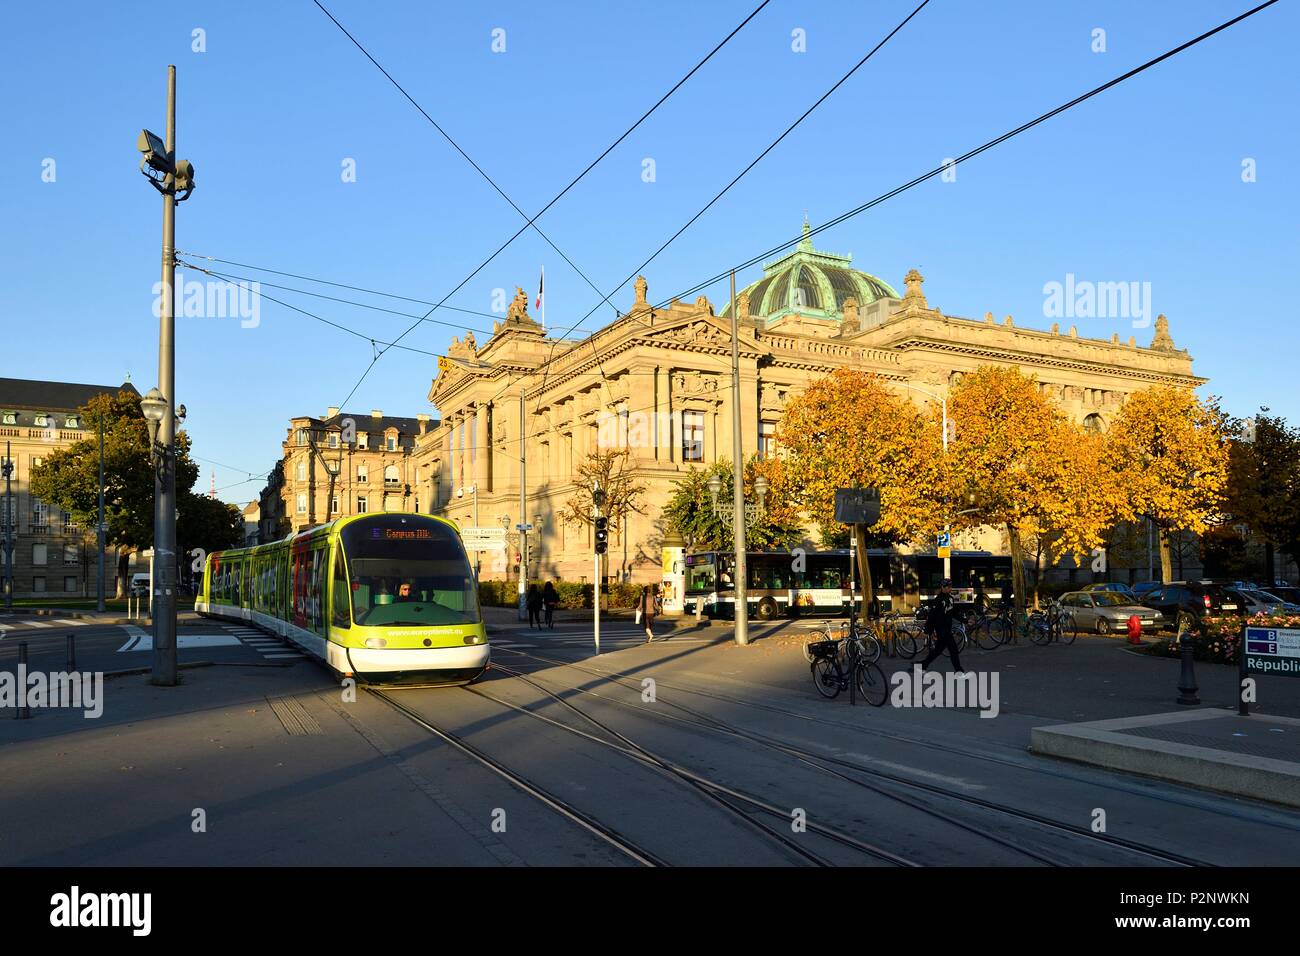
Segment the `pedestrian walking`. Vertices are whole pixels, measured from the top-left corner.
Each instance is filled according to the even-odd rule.
[[[528,589],[526,600],[529,618],[529,628],[541,629],[541,616],[543,601],[541,592],[536,584],[531,584]]]
[[[950,657],[954,672],[963,672],[964,670],[959,659],[958,650],[952,636],[952,624],[955,608],[955,601],[952,594],[952,583],[950,579],[944,579],[939,593],[932,602],[927,618],[926,630],[934,635],[934,645],[930,653],[921,664],[922,669],[926,669],[936,658],[946,650]]]
[[[644,628],[648,643],[653,642],[653,624],[656,616],[662,609],[658,585],[648,585],[643,588],[637,604],[638,619]]]
[[[553,581],[547,581],[544,588],[542,597],[545,614],[545,623],[547,628],[554,630],[554,612],[559,602],[559,595]]]

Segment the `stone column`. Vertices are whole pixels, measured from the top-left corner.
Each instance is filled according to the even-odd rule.
[[[491,472],[490,467],[491,450],[489,443],[488,418],[488,407],[480,402],[476,407],[474,422],[475,432],[475,451],[474,455],[475,467],[474,483],[480,496],[489,490]]]

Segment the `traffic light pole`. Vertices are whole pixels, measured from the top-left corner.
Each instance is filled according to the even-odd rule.
[[[527,620],[526,595],[528,558],[527,505],[526,482],[527,469],[526,462],[526,391],[521,385],[519,407],[519,447],[520,477],[519,500],[520,562],[518,580],[518,620]],[[479,449],[477,454],[485,454],[487,449]]]
[[[601,554],[594,554],[593,579],[594,583],[593,592],[593,621],[595,654],[600,655],[600,617],[601,599],[600,576]]]
[[[731,308],[732,388],[731,392],[733,440],[733,494],[734,518],[733,522],[734,560],[733,570],[735,602],[735,620],[734,641],[741,647],[749,644],[748,634],[746,514],[743,483],[744,461],[743,455],[740,375],[739,371],[738,322],[734,270],[731,275]]]

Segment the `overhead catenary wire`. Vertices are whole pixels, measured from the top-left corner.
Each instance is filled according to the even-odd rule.
[[[931,0],[922,0],[917,6],[780,134],[682,226],[637,267],[566,332],[566,337],[598,309],[609,301],[610,297],[638,275],[642,270],[688,229],[729,191],[839,88],[846,82],[916,16]],[[543,372],[543,389],[545,384],[545,372]]]
[[[600,291],[591,281],[541,230],[535,223],[538,218],[584,177],[620,143],[637,128],[765,7],[771,0],[764,0],[737,26],[663,96],[576,177],[538,213],[530,218],[389,73],[349,31],[317,0],[312,0],[318,7],[390,82],[453,147],[526,221],[522,228],[463,279],[418,321],[398,337],[399,342],[484,268],[526,229],[531,228],[600,295]],[[342,404],[346,404],[360,385],[359,380]]]
[[[687,298],[728,278],[730,274],[754,266],[796,245],[804,238],[810,238],[851,219],[900,194],[1050,119],[1196,45],[1275,4],[1278,0],[1266,1],[1175,47],[1061,105],[922,174],[909,181],[809,230],[806,235],[802,233],[726,269],[650,307],[654,310],[662,309],[673,301]],[[598,303],[574,324],[579,325],[588,318],[602,305],[603,301]],[[639,266],[630,276],[635,276],[640,270]],[[550,363],[550,358],[539,369]]]

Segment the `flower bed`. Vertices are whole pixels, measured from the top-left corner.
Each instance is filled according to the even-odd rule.
[[[1300,628],[1300,615],[1269,615],[1259,614],[1247,619],[1236,615],[1203,618],[1192,632],[1194,660],[1222,664],[1237,664],[1243,626],[1286,628]],[[1181,653],[1178,635],[1171,635],[1146,646],[1143,652],[1165,656],[1178,657]]]

